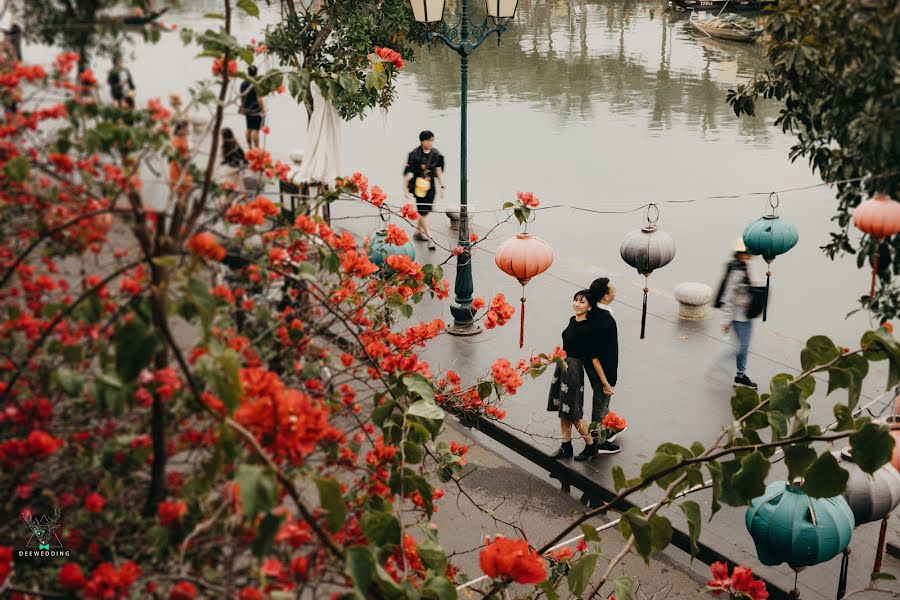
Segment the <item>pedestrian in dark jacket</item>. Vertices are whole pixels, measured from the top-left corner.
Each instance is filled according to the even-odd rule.
[[[618,344],[617,327],[611,306],[616,296],[616,288],[607,277],[601,277],[591,283],[590,292],[593,306],[589,316],[595,341],[595,356],[598,360],[599,369],[585,369],[592,388],[592,412],[591,416],[592,430],[598,430],[603,419],[609,412],[610,399],[615,393],[615,386],[617,382],[618,358]],[[613,442],[617,434],[613,433],[597,449],[598,454],[616,454],[622,449]]]

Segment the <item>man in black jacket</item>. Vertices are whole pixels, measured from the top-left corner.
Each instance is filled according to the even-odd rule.
[[[610,305],[615,298],[616,288],[607,277],[601,277],[592,282],[590,290],[594,306],[589,314],[595,331],[596,348],[595,353],[600,365],[599,370],[593,365],[585,364],[585,370],[593,390],[591,419],[593,427],[598,428],[599,424],[609,411],[610,398],[615,392],[615,386],[617,382],[618,350],[617,327]],[[617,445],[612,443],[616,436],[615,432],[601,445],[595,447],[595,454],[616,454],[622,449]]]

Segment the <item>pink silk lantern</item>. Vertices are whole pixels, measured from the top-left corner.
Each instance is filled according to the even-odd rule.
[[[876,194],[871,198],[860,203],[853,212],[853,222],[856,227],[876,240],[881,240],[896,234],[900,232],[900,203],[884,194]],[[874,297],[874,293],[877,276],[879,256],[877,249],[873,259],[873,268],[870,291],[870,299]]]
[[[531,279],[547,270],[553,262],[554,254],[552,247],[545,241],[526,232],[520,232],[516,236],[501,243],[495,254],[495,263],[503,271],[518,280],[522,286],[520,325],[520,348],[524,346],[525,293],[523,288]]]

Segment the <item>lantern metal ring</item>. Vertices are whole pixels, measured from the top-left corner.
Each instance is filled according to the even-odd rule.
[[[775,215],[778,207],[780,203],[780,199],[777,193],[773,191],[770,194],[768,200],[769,207],[772,209],[772,215]]]
[[[646,219],[648,224],[653,225],[657,223],[659,219],[660,213],[658,206],[654,203],[650,203],[647,208]],[[651,217],[651,211],[653,211],[653,217]]]

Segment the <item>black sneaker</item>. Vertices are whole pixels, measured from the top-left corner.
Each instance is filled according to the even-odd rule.
[[[429,238],[428,237],[427,244],[427,248],[430,250],[435,250],[437,246],[436,245],[433,239]]]
[[[416,231],[413,235],[413,239],[417,240],[418,241],[425,241],[429,239],[424,235],[424,234],[419,231]]]
[[[609,442],[613,442],[617,437],[619,435],[623,433],[627,430],[627,426],[621,430],[612,432],[607,438],[606,441]]]
[[[591,458],[596,455],[597,449],[596,443],[592,443],[594,444],[586,445],[582,452],[575,456],[575,461],[585,461]]]
[[[557,459],[570,458],[572,457],[574,453],[572,443],[570,442],[563,442],[560,447],[555,453],[551,455],[551,458]]]
[[[743,375],[734,377],[733,387],[746,387],[754,389],[758,389],[758,385],[747,377],[746,375]]]
[[[616,454],[620,452],[622,448],[618,445],[607,441],[595,449],[596,454]]]

